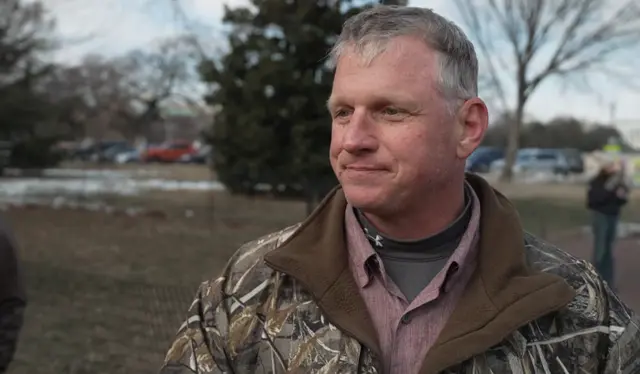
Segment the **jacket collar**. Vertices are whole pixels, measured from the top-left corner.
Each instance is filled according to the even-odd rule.
[[[328,320],[375,352],[380,354],[376,334],[373,328],[373,324],[363,299],[359,295],[358,287],[349,268],[344,221],[347,202],[341,188],[335,188],[325,198],[314,212],[303,222],[301,226],[288,240],[265,256],[265,262],[274,269],[287,274],[298,280],[314,298]]]
[[[518,328],[529,322],[565,306],[575,296],[573,291],[559,276],[533,272],[526,264],[523,232],[517,212],[510,202],[480,177],[468,174],[467,180],[480,199],[481,209],[478,266],[459,302],[433,347],[424,358],[421,374],[436,373],[480,353],[497,344]],[[376,353],[380,351],[372,322],[349,268],[344,225],[345,210],[347,203],[342,190],[338,187],[331,192],[293,235],[279,247],[265,256],[266,263],[274,269],[287,274],[298,280],[312,295],[329,321]]]

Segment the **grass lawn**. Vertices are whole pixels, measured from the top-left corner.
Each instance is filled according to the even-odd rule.
[[[523,225],[526,230],[543,237],[548,237],[558,233],[588,225],[591,221],[590,213],[586,208],[586,203],[585,199],[586,191],[584,186],[568,185],[513,185],[509,186],[495,186],[514,202],[518,210]],[[622,220],[640,222],[640,191],[634,191],[628,204],[623,211]]]
[[[184,198],[184,206],[166,196],[151,196],[147,205],[138,199],[137,204],[169,212],[167,216],[157,215],[135,217],[66,209],[57,210],[46,208],[16,209],[5,212],[20,245],[30,300],[25,327],[17,354],[9,373],[21,374],[82,373],[156,373],[175,331],[181,323],[199,282],[218,273],[233,250],[245,241],[293,223],[304,215],[304,206],[300,204],[246,199],[226,196],[216,200],[215,215],[210,214],[211,196],[200,195]],[[188,219],[183,213],[185,209],[193,210],[194,216]]]
[[[124,205],[132,204],[167,213],[135,217],[66,209],[35,208],[10,210],[5,213],[14,229],[21,248],[30,300],[25,327],[15,361],[8,373],[17,374],[73,373],[77,374],[156,373],[173,334],[178,327],[200,281],[216,275],[232,252],[243,242],[298,221],[304,217],[305,207],[300,203],[234,197],[226,194],[161,192],[150,194],[144,198],[136,197],[125,198],[105,197],[110,203]],[[521,214],[525,227],[533,232],[545,234],[576,227],[588,223],[588,215],[583,206],[581,190],[576,189],[573,197],[553,195],[540,196],[520,190],[511,194]],[[626,213],[631,217],[640,217],[637,203]],[[184,215],[188,209],[192,218]]]

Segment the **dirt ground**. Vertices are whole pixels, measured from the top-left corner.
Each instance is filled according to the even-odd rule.
[[[26,323],[16,357],[9,374],[91,373],[156,373],[173,335],[180,324],[200,282],[216,275],[234,250],[245,241],[294,223],[304,215],[304,205],[228,197],[217,202],[215,216],[207,213],[210,200],[203,200],[200,207],[192,200],[189,208],[194,216],[187,218],[176,205],[162,204],[168,215],[153,213],[136,217],[66,209],[55,210],[48,208],[14,209],[4,212],[14,230],[21,249],[30,301]]]
[[[208,192],[158,192],[139,197],[103,197],[111,204],[123,207],[133,205],[148,208],[148,213],[133,217],[123,213],[113,214],[70,209],[30,208],[10,209],[4,213],[14,230],[21,249],[30,300],[26,323],[11,374],[90,373],[94,374],[156,373],[175,331],[180,324],[199,282],[218,273],[231,253],[243,242],[304,219],[305,207],[303,203],[252,199]],[[564,246],[572,253],[587,258],[590,250],[589,240],[580,234],[574,237],[558,234],[575,231],[590,220],[583,206],[583,187],[526,187],[502,189],[514,199],[526,228]],[[640,259],[635,241],[620,244],[618,254],[621,293],[635,308],[640,308],[640,293],[632,290]],[[640,209],[633,205],[626,214],[629,219],[640,218]]]

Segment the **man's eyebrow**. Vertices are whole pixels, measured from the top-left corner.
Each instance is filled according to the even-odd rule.
[[[332,107],[334,107],[335,106],[337,101],[335,97],[329,97],[326,102],[326,106],[327,110],[331,111]]]
[[[413,106],[414,103],[411,98],[405,95],[399,94],[401,95],[377,95],[371,98],[370,105],[389,105],[394,104],[404,106]],[[338,96],[332,96],[327,99],[326,104],[326,108],[330,111],[336,107],[343,104],[345,100]]]

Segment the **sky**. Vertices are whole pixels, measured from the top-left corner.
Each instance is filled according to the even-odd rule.
[[[58,33],[66,42],[66,46],[56,53],[56,61],[67,63],[75,63],[88,53],[97,53],[109,56],[120,54],[132,49],[148,46],[160,38],[185,32],[184,18],[176,15],[171,0],[48,0],[44,2],[56,20]],[[558,116],[571,116],[587,121],[606,123],[612,118],[612,103],[615,107],[613,119],[617,122],[640,122],[640,91],[632,89],[614,80],[602,78],[591,83],[597,90],[571,86],[560,80],[547,81],[535,92],[526,108],[528,117],[545,121]],[[224,46],[224,37],[220,31],[224,3],[232,7],[246,5],[249,0],[180,0],[185,17],[198,22],[197,34],[205,36],[203,42],[208,46]],[[460,25],[467,32],[451,0],[410,0],[410,5],[430,8]],[[491,116],[497,116],[497,106],[488,100]]]

